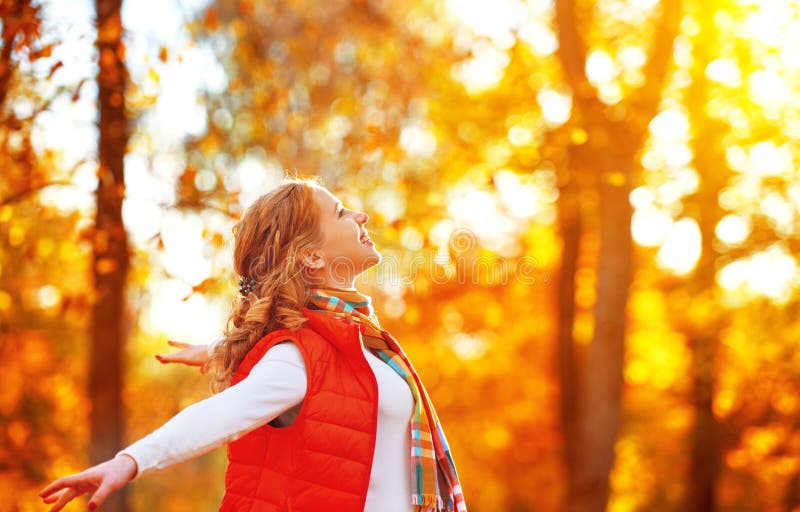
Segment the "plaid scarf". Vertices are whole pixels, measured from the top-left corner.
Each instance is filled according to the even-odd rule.
[[[410,426],[411,448],[412,503],[415,512],[428,512],[449,511],[466,512],[466,508],[457,473],[444,432],[429,396],[420,378],[394,337],[381,327],[371,304],[371,298],[357,291],[326,287],[311,289],[307,307],[338,319],[358,323],[364,345],[387,364],[407,382],[414,398],[415,404]]]

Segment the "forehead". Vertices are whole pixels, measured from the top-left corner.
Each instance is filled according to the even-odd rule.
[[[339,202],[339,199],[328,191],[327,189],[318,186],[314,186],[314,190],[313,192],[315,200],[323,209],[323,211],[327,209],[333,209],[335,205]]]

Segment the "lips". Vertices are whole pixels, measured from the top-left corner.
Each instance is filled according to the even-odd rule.
[[[371,246],[374,245],[370,238],[369,237],[366,231],[363,231],[360,237],[360,242],[365,245]]]

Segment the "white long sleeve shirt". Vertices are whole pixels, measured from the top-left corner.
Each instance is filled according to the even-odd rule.
[[[206,453],[236,439],[276,418],[284,425],[292,422],[298,411],[306,392],[306,376],[304,360],[300,351],[294,343],[288,340],[270,348],[245,379],[219,393],[185,408],[161,427],[119,452],[131,456],[137,463],[138,471],[133,480],[151,472],[171,466]],[[411,512],[410,422],[414,401],[407,383],[393,370],[367,348],[363,348],[364,355],[375,375],[378,386],[378,420],[373,462],[364,512]]]

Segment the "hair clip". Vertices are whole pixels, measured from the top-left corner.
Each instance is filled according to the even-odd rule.
[[[258,283],[254,278],[250,277],[242,277],[239,281],[239,291],[242,296],[247,297],[255,288]]]

